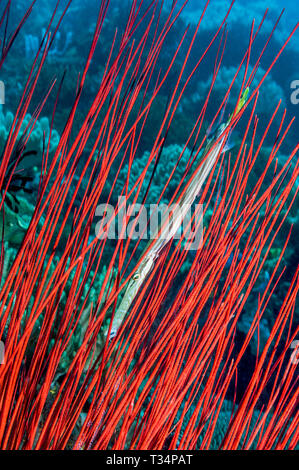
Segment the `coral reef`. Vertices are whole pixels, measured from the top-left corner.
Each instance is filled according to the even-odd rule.
[[[162,190],[164,189],[170,174],[175,169],[174,173],[164,193],[160,202],[168,204],[177,187],[181,181],[189,161],[191,153],[189,149],[181,146],[177,144],[173,144],[163,148],[158,164],[156,168],[147,199],[147,204],[156,204],[160,198]],[[131,169],[128,187],[128,192],[132,189],[149,160],[150,153],[146,150],[140,158],[134,160]],[[113,194],[117,196],[121,194],[128,175],[128,164],[125,164],[121,170]],[[144,189],[150,182],[151,177],[155,164],[155,159],[149,166],[144,181]],[[141,202],[144,195],[141,191],[137,202]],[[132,199],[136,193],[136,189],[131,197]]]
[[[170,30],[165,45],[161,30],[173,21],[157,7],[164,2],[144,2],[139,12],[137,2],[132,2],[132,14],[126,17],[126,4],[112,0],[110,15],[102,8],[97,18],[91,13],[98,4],[96,0],[73,1],[49,50],[42,70],[34,66],[27,84],[36,83],[19,137],[31,123],[49,83],[58,79],[39,119],[32,131],[25,151],[37,153],[17,166],[16,174],[23,169],[32,177],[30,192],[10,183],[10,190],[17,188],[17,198],[9,189],[9,180],[18,150],[7,146],[7,160],[1,161],[2,203],[0,231],[4,233],[1,256],[0,327],[8,358],[1,368],[0,407],[0,441],[4,449],[81,449],[264,448],[295,447],[299,429],[289,433],[296,411],[296,370],[289,358],[289,341],[296,333],[298,281],[298,202],[294,202],[299,172],[297,143],[273,152],[288,135],[272,113],[279,98],[286,107],[288,102],[282,79],[271,73],[266,79],[256,108],[248,120],[256,94],[255,86],[275,61],[275,53],[267,55],[258,41],[248,48],[249,17],[244,14],[244,5],[234,4],[229,24],[235,46],[226,53],[206,111],[198,121],[212,78],[214,59],[201,75],[190,73],[210,37],[215,43],[206,50],[205,61],[221,40],[215,33],[229,6],[224,1],[212,1],[193,50],[189,41],[194,25],[188,30],[181,51],[178,44],[186,26],[182,19]],[[177,188],[187,188],[181,199],[204,204],[204,244],[188,255],[176,240],[152,239],[141,256],[143,240],[98,240],[94,235],[96,209],[114,186],[111,202],[115,204],[127,181],[129,192],[138,181],[141,187],[137,202],[168,204]],[[45,3],[33,11],[34,25],[20,33],[18,53],[9,57],[7,72],[16,69],[16,90],[8,90],[9,108],[20,116],[28,94],[23,95],[25,70],[27,76],[45,30],[51,6]],[[244,65],[232,90],[222,118],[223,123],[207,142],[205,133],[235,73],[241,49],[255,65],[262,64],[249,91],[246,84],[238,102]],[[0,152],[4,150],[15,113],[6,111],[0,114]],[[42,152],[49,143],[52,163],[39,181]],[[220,144],[226,144],[236,126],[243,133],[235,146],[224,152]],[[204,148],[193,165],[198,168],[197,178],[190,179],[193,144],[195,151],[202,143]],[[190,81],[172,121],[170,111],[189,77]],[[252,8],[257,22],[261,20],[265,8],[259,0]],[[181,15],[187,19],[200,18],[194,5]],[[263,145],[255,164],[253,154],[260,141]],[[264,131],[272,116],[277,129]],[[261,37],[272,29],[267,19]],[[293,232],[288,249],[285,242],[293,224]],[[261,60],[255,57],[256,47],[263,51]],[[54,152],[60,139],[63,153]],[[50,123],[54,114],[54,127],[50,140]],[[256,128],[255,112],[263,124]],[[118,174],[121,156],[127,157]],[[285,217],[281,232],[275,230]],[[120,27],[113,43],[116,24]],[[55,30],[56,18],[50,29]]]
[[[9,194],[7,194],[7,198],[11,199],[12,208],[6,205],[5,209],[4,226],[4,240],[8,242],[12,245],[18,246],[20,245],[27,230],[29,226],[30,222],[34,209],[34,207],[24,196],[18,197],[18,205],[14,202]],[[3,229],[3,219],[1,216],[0,224],[0,228],[1,234]]]
[[[50,126],[48,117],[43,117],[36,121],[36,122],[26,145],[26,152],[30,152],[32,151],[36,152],[36,156],[30,155],[30,158],[22,160],[22,167],[32,169],[33,166],[41,166],[43,148],[47,149],[49,143],[50,131]],[[12,125],[13,124],[14,116],[12,112],[8,111],[5,114],[2,110],[0,113],[0,152],[2,152],[4,147]],[[52,128],[49,149],[49,155],[52,156],[56,149],[59,141],[59,133],[54,129]],[[27,126],[32,126],[31,122],[32,116],[28,113],[22,122],[19,135],[20,138],[26,130]]]
[[[69,50],[72,44],[73,36],[72,31],[67,31],[66,36],[64,39],[64,42],[62,42],[62,37],[60,32],[57,33],[56,39],[53,48],[49,50],[49,54],[48,55],[50,59],[56,60],[60,57],[64,57]],[[40,44],[46,33],[45,27],[41,32],[41,39],[31,34],[25,34],[25,55],[27,60],[31,60],[37,54]]]
[[[262,20],[265,12],[265,4],[263,0],[259,0],[249,3],[242,1],[235,2],[229,16],[229,26],[230,30],[236,29],[239,33],[238,35],[241,40],[245,36],[240,33],[244,27],[250,27],[253,16],[257,24]],[[215,0],[209,5],[205,14],[202,31],[209,31],[213,30],[219,26],[219,19],[223,19],[227,13],[229,3],[222,0]],[[182,18],[191,23],[195,23],[200,14],[203,10],[205,4],[196,2],[191,0],[188,6],[182,14]],[[273,27],[273,17],[278,16],[280,10],[280,6],[278,0],[273,0],[271,3],[271,11],[266,20],[263,27],[263,33],[269,34]],[[250,14],[244,14],[244,10],[250,9]],[[218,14],[214,14],[216,10]]]
[[[269,75],[268,75],[263,84],[263,93],[260,94],[257,105],[257,112],[261,115],[269,116],[273,109],[274,104],[278,102],[280,98],[284,107],[286,104],[286,100],[283,88]],[[213,101],[213,108],[219,107],[237,71],[237,68],[232,66],[222,66],[219,71],[212,91]],[[212,74],[207,81],[198,81],[196,89],[193,93],[186,96],[183,100],[185,109],[194,113],[198,107],[198,103],[203,102],[209,90],[212,80]],[[233,103],[238,98],[238,94],[241,86],[244,74],[244,67],[242,67],[238,75],[230,92],[230,99]],[[256,86],[264,76],[265,70],[260,66],[255,75],[252,86]],[[248,77],[252,71],[252,67],[249,67],[248,72]]]

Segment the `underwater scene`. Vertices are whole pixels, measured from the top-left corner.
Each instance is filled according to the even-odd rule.
[[[0,450],[99,451],[298,450],[299,428],[299,299],[299,19],[297,2],[277,0],[7,0],[0,2],[0,210]]]

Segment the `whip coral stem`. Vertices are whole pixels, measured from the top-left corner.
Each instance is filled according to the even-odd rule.
[[[210,1],[205,5],[195,30],[191,35],[188,26],[181,32],[171,56],[163,67],[159,60],[187,2],[181,8],[175,0],[167,15],[160,0],[148,2],[133,0],[124,29],[113,34],[103,73],[83,116],[81,111],[92,63],[109,11],[109,1],[102,0],[85,63],[74,90],[74,98],[54,153],[50,156],[50,142],[64,87],[56,78],[48,84],[20,141],[20,130],[30,107],[53,41],[69,8],[69,3],[58,18],[58,3],[33,62],[4,147],[0,168],[1,207],[5,221],[9,185],[45,106],[54,97],[49,141],[44,145],[37,199],[30,223],[12,260],[3,239],[1,244],[0,337],[5,343],[5,362],[0,365],[0,449],[210,449],[294,449],[298,442],[298,380],[295,364],[289,360],[291,345],[299,331],[294,323],[299,271],[296,266],[265,341],[261,340],[261,323],[285,277],[284,256],[292,233],[289,227],[275,259],[261,290],[259,286],[267,263],[297,199],[299,168],[297,144],[282,164],[277,163],[278,155],[293,126],[280,102],[276,103],[266,124],[255,115],[263,83],[297,29],[298,24],[272,59],[258,84],[253,87],[253,79],[280,19],[275,24],[250,73],[251,54],[266,15],[257,27],[252,22],[248,43],[236,72],[212,118],[207,122],[207,110],[222,63],[228,35],[225,24],[234,2],[192,68],[189,62]],[[167,238],[164,218],[145,250],[140,239],[132,241],[123,231],[114,242],[95,237],[94,218],[99,201],[108,207],[121,183],[121,194],[130,202],[160,202],[165,195],[188,147],[191,151],[182,176],[167,205],[177,203],[172,230]],[[167,168],[166,183],[156,201],[151,201],[151,186],[169,135],[188,89],[214,45],[216,51],[211,84],[189,132],[174,168]],[[184,217],[183,204],[191,205],[195,201],[204,206],[201,246],[188,259],[184,244],[184,234],[174,242],[174,236]],[[153,132],[148,160],[132,182],[133,164],[138,161],[147,125],[151,125],[152,112],[166,86],[169,98],[160,117],[159,128]],[[34,1],[7,43],[5,32],[0,65],[4,62],[20,29],[31,13]],[[238,325],[252,298],[257,302],[241,344]],[[248,357],[250,347],[256,350],[245,385],[240,379],[243,362]],[[240,126],[243,134],[232,152],[225,146],[231,133]],[[212,138],[203,134],[204,123],[211,130],[220,115],[224,121]],[[244,66],[235,103],[228,96]],[[188,223],[194,228],[202,218],[197,211]],[[123,212],[121,201],[108,225]],[[10,0],[0,22],[3,28],[10,8]],[[127,162],[125,182],[120,176]],[[221,439],[214,443],[221,425]],[[231,114],[226,116],[226,106],[231,106]],[[262,154],[267,142],[267,160]]]

